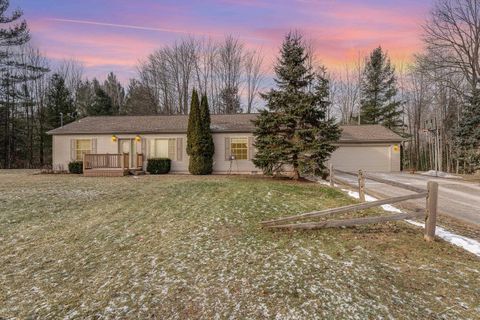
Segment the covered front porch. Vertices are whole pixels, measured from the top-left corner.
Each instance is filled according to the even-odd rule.
[[[120,153],[118,154],[84,154],[83,163],[83,175],[87,177],[104,177],[123,176],[131,174],[137,175],[145,173],[143,171],[144,155],[141,153],[132,154],[128,153]]]

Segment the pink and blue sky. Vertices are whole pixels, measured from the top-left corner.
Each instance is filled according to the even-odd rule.
[[[11,6],[22,8],[32,33],[33,43],[53,61],[74,58],[84,63],[86,76],[103,79],[110,70],[117,73],[123,82],[136,75],[136,66],[139,60],[145,57],[155,49],[174,42],[178,38],[191,35],[222,39],[227,34],[239,37],[249,47],[262,49],[267,58],[266,63],[271,64],[274,60],[284,35],[291,29],[298,29],[314,41],[318,56],[328,68],[335,68],[351,61],[361,52],[365,53],[380,45],[386,49],[394,61],[408,61],[414,53],[421,50],[421,26],[432,4],[432,0],[368,0],[364,1],[346,0],[207,0],[203,1],[145,0],[11,0]]]

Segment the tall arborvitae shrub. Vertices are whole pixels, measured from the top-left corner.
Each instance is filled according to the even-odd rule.
[[[334,144],[340,138],[340,130],[333,120],[326,115],[329,104],[329,83],[323,71],[318,74],[314,73],[308,63],[308,57],[301,35],[289,33],[283,43],[281,53],[275,68],[277,88],[271,90],[266,94],[262,95],[266,102],[266,109],[262,111],[255,121],[256,129],[254,133],[257,152],[253,161],[255,165],[263,170],[267,174],[273,174],[292,167],[294,179],[298,179],[301,173],[319,173],[325,169],[325,163],[336,148]]]
[[[210,127],[211,122],[208,101],[207,97],[204,93],[201,98],[200,113],[200,122],[202,134],[201,135],[200,144],[201,144],[199,152],[203,160],[203,165],[202,174],[211,174],[213,170],[213,163],[214,147],[213,138]]]
[[[200,175],[211,174],[213,169],[213,159],[214,149],[213,140],[210,129],[210,116],[208,108],[208,102],[206,96],[202,96],[202,102],[200,106],[197,92],[194,89],[192,96],[187,133],[187,153],[189,156],[189,172],[196,175]]]
[[[186,150],[188,155],[192,155],[196,153],[197,139],[199,135],[200,127],[199,128],[200,121],[200,117],[199,100],[198,95],[196,90],[194,89],[192,93],[191,100],[187,131],[187,148]]]

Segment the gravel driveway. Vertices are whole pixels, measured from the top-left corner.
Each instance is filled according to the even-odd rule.
[[[417,174],[401,173],[370,173],[380,178],[391,180],[426,189],[427,181],[433,180],[439,183],[439,213],[462,220],[470,224],[474,224],[480,227],[480,184],[467,182],[455,179],[439,178]],[[366,179],[366,189],[387,196],[397,196],[411,193],[411,191],[402,189]],[[352,183],[357,183],[356,177],[348,175],[337,173],[336,176],[344,180],[348,180]],[[425,201],[421,199],[419,200],[413,200],[410,202],[422,207],[425,207]]]

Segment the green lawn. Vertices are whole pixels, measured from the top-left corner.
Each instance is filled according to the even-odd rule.
[[[438,319],[480,318],[480,259],[444,242],[424,243],[421,230],[401,222],[365,227],[304,232],[272,232],[259,228],[258,221],[279,216],[352,203],[351,199],[337,191],[314,183],[296,183],[255,177],[191,176],[153,176],[114,178],[86,178],[68,175],[35,175],[20,171],[0,171],[0,318],[138,318],[149,319],[272,318],[286,319],[341,318],[351,319],[384,318]]]

